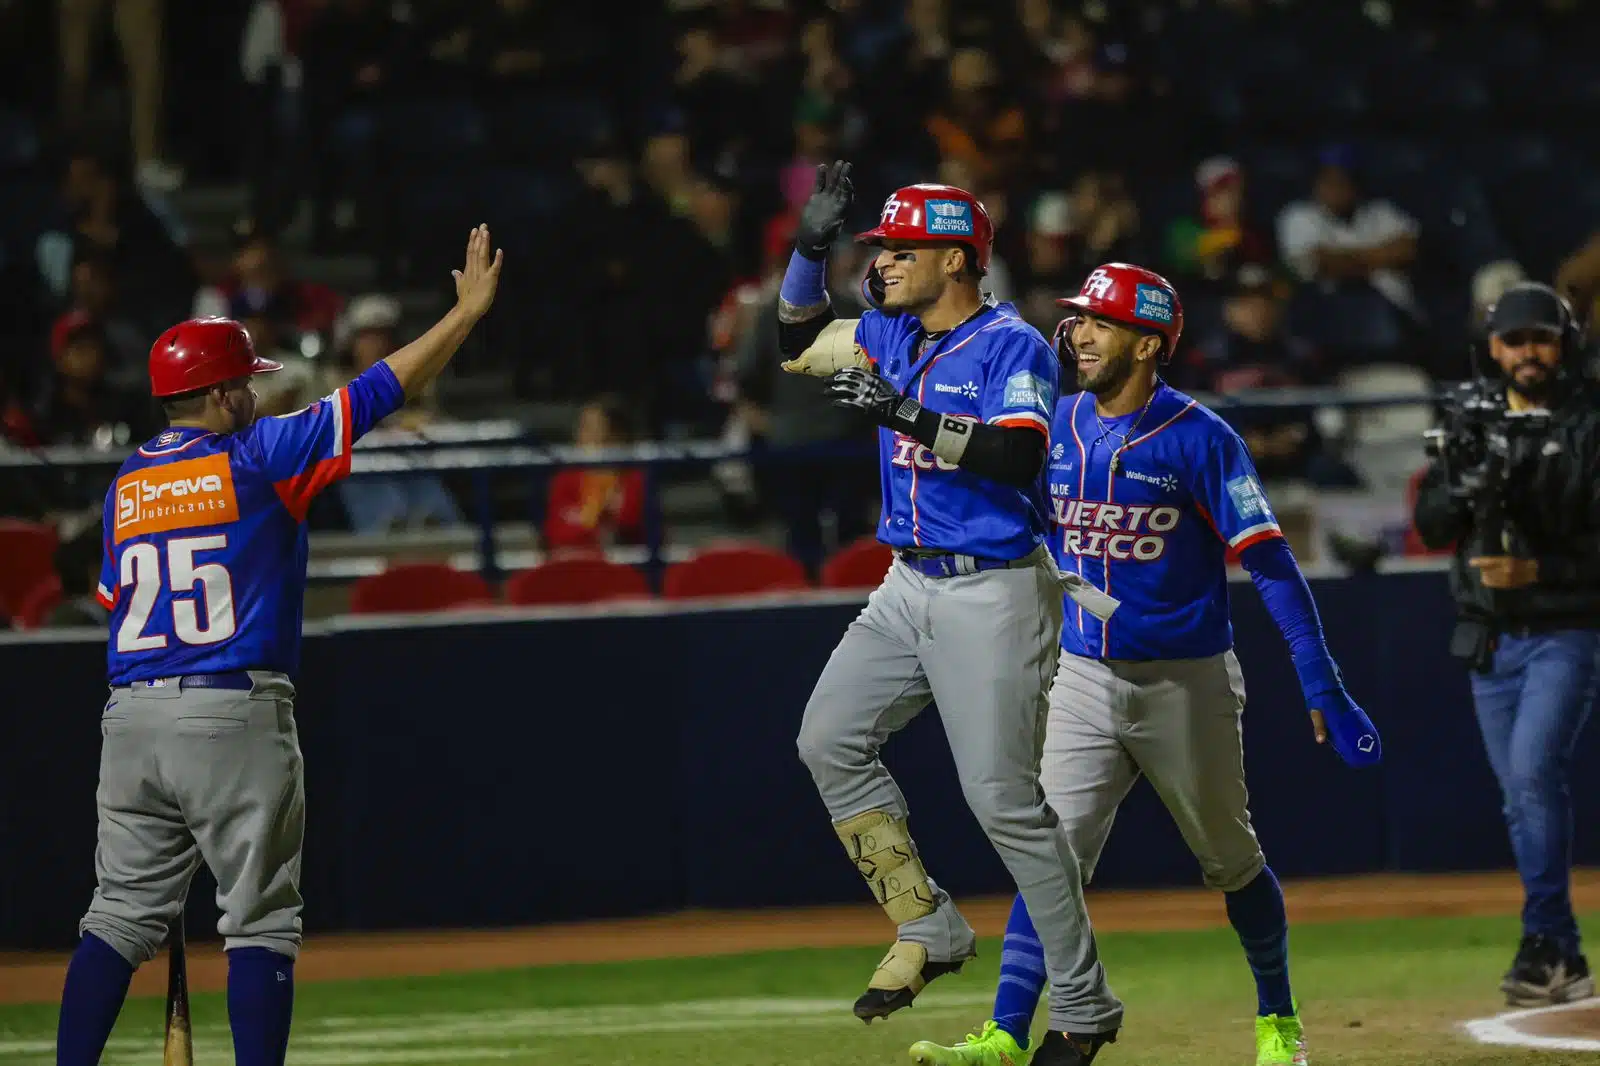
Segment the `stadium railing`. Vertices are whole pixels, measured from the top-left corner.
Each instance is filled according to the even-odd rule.
[[[507,559],[497,543],[490,476],[508,472],[552,472],[569,467],[600,468],[626,467],[643,469],[645,488],[645,544],[612,553],[617,560],[643,566],[655,586],[665,565],[680,555],[665,544],[659,475],[733,461],[758,465],[811,462],[844,458],[871,459],[871,443],[830,444],[784,449],[738,447],[718,440],[657,441],[600,449],[528,441],[527,429],[513,419],[431,425],[423,431],[374,430],[352,450],[351,478],[440,474],[470,475],[474,498],[468,509],[477,528],[478,567],[490,581],[535,562],[539,553],[519,551]],[[1192,394],[1223,416],[1264,409],[1305,412],[1427,406],[1432,398],[1415,392],[1353,395],[1337,389],[1312,387],[1244,390],[1224,395]],[[0,450],[0,478],[8,470],[67,468],[115,468],[131,453],[129,448],[52,447]],[[321,563],[312,580],[348,580],[369,573],[382,564],[357,557]],[[466,561],[459,554],[451,560],[459,565]]]

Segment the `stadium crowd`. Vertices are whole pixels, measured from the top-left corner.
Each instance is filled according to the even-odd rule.
[[[671,0],[630,11],[541,0],[263,0],[232,6],[193,0],[58,0],[58,4],[0,3],[5,105],[0,114],[0,435],[9,446],[129,447],[160,425],[145,392],[144,358],[157,332],[188,314],[231,314],[292,367],[263,398],[265,412],[299,407],[406,339],[399,292],[442,288],[465,227],[487,219],[511,260],[486,349],[464,372],[503,373],[520,400],[568,403],[581,441],[695,435],[781,448],[845,440],[855,429],[823,403],[816,383],[779,372],[772,310],[796,215],[817,162],[842,157],[856,164],[858,229],[871,225],[883,194],[902,183],[936,179],[976,190],[999,226],[990,287],[1048,335],[1058,315],[1053,302],[1098,262],[1122,258],[1160,269],[1178,285],[1190,321],[1168,379],[1199,393],[1346,382],[1374,368],[1418,382],[1465,377],[1473,325],[1502,288],[1523,276],[1556,281],[1586,314],[1600,298],[1600,152],[1585,131],[1600,97],[1593,49],[1600,12],[1580,0],[1344,4],[1314,0]],[[819,509],[838,515],[840,539],[870,530],[874,482],[789,471],[745,478],[725,477],[729,497],[764,501],[808,545]],[[1359,487],[1361,477],[1308,411],[1239,414],[1264,476]],[[626,477],[552,484],[547,532],[568,542],[638,536],[637,490]],[[350,529],[462,520],[458,503],[439,481],[405,488],[353,480],[340,499]],[[6,514],[51,520],[96,509],[103,482],[65,475],[5,481]],[[198,239],[182,205],[196,188],[245,185],[249,207],[222,250]],[[293,266],[334,255],[370,257],[380,285],[347,292]],[[834,301],[857,303],[864,250],[842,240],[830,265]],[[473,414],[424,401],[395,418],[405,426]]]

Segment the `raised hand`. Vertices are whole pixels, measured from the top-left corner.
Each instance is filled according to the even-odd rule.
[[[503,259],[503,250],[497,250],[490,256],[491,240],[487,224],[480,224],[469,233],[463,269],[451,271],[455,282],[458,306],[474,318],[481,318],[491,307],[495,298]]]
[[[851,164],[844,161],[836,161],[831,164],[818,165],[813,192],[801,210],[796,229],[795,246],[813,260],[824,257],[837,237],[853,200],[854,192],[849,176]]]

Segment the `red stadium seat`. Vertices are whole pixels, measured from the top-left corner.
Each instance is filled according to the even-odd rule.
[[[506,603],[522,606],[578,604],[649,598],[651,594],[646,577],[635,567],[609,561],[603,555],[584,554],[555,557],[536,567],[514,574],[506,581],[505,592]]]
[[[799,562],[786,554],[760,545],[741,544],[709,548],[689,560],[671,565],[666,572],[663,585],[663,597],[676,600],[709,597],[734,596],[808,588],[805,570]]]
[[[826,560],[821,570],[820,582],[823,587],[833,589],[875,588],[882,582],[893,560],[893,550],[873,537],[864,537],[842,548]]]
[[[0,519],[0,612],[13,617],[20,612],[22,598],[30,593],[42,579],[55,573],[54,554],[58,545],[57,531],[51,525],[16,519]]]
[[[491,605],[496,601],[488,583],[476,572],[459,570],[445,563],[408,563],[393,565],[381,573],[361,578],[350,589],[350,611],[356,614],[442,611],[458,608]]]
[[[42,580],[37,582],[31,590],[20,598],[13,622],[17,629],[33,629],[43,626],[54,608],[61,603],[64,595],[61,582],[57,574],[51,573]]]

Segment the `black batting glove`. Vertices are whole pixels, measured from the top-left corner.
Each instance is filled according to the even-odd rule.
[[[833,164],[818,165],[813,192],[801,210],[796,230],[795,247],[802,255],[814,260],[824,260],[842,228],[844,219],[853,201],[854,191],[849,178],[851,163],[836,160]]]
[[[888,381],[871,369],[856,367],[848,367],[838,371],[829,379],[826,391],[829,398],[838,407],[860,411],[877,424],[911,436],[917,427],[917,420],[923,409],[917,400],[903,395]]]

